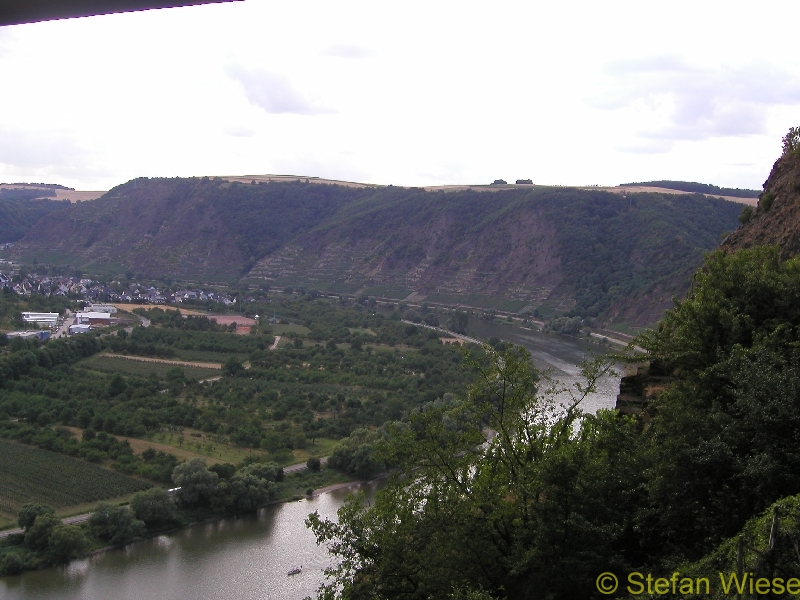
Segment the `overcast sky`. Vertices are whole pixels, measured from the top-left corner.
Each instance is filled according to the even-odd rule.
[[[358,2],[245,0],[240,2],[57,21],[0,28],[0,182],[54,182],[85,190],[106,189],[135,177],[211,175],[292,174],[396,185],[479,183],[530,177],[535,183],[577,185],[672,179],[760,189],[781,149],[781,137],[792,125],[800,125],[800,55],[792,28],[800,19],[799,2],[492,2]]]

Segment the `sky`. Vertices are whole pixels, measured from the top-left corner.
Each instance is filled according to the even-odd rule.
[[[236,2],[0,27],[0,182],[53,182],[83,190],[105,190],[136,177],[286,174],[405,186],[490,183],[498,178],[554,185],[615,185],[626,182],[670,179],[760,190],[781,150],[781,139],[791,126],[800,125],[800,57],[789,25],[800,20],[800,2],[542,2],[356,2],[247,0]]]

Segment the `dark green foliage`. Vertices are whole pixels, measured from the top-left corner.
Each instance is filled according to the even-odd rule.
[[[100,539],[114,545],[127,543],[144,534],[145,530],[145,523],[137,518],[133,511],[126,506],[116,506],[106,503],[99,503],[87,522],[90,533]]]
[[[518,347],[502,353],[486,352],[475,366],[483,375],[467,398],[432,403],[403,423],[391,426],[389,436],[381,445],[381,454],[397,471],[370,509],[354,497],[339,511],[337,524],[311,515],[308,522],[320,543],[326,543],[337,558],[333,586],[342,586],[342,596],[351,600],[377,597],[409,599],[460,597],[557,598],[587,598],[594,592],[597,573],[628,567],[626,555],[633,528],[631,509],[639,498],[635,483],[641,479],[641,464],[635,451],[636,429],[632,421],[619,419],[609,411],[580,420],[580,401],[606,367],[597,362],[586,367],[588,382],[564,408],[557,408],[553,397],[536,394],[539,375],[531,368],[529,355]],[[486,429],[496,434],[487,441],[483,433]]]
[[[48,544],[49,538],[55,527],[62,523],[54,514],[43,514],[36,517],[32,525],[26,530],[24,540],[25,545],[35,550],[41,551],[46,549]]]
[[[742,211],[738,218],[739,222],[743,225],[747,224],[751,221],[753,214],[753,209],[749,206],[745,206]]]
[[[68,207],[70,202],[41,199],[33,199],[56,194],[43,190],[22,190],[0,189],[0,243],[13,242],[20,240],[44,215]]]
[[[675,382],[647,409],[654,417],[648,429],[652,466],[648,485],[650,504],[640,516],[665,553],[679,553],[696,558],[741,528],[745,521],[782,496],[800,492],[800,445],[796,433],[800,428],[800,356],[796,341],[800,332],[800,260],[793,259],[781,264],[777,248],[756,248],[727,255],[717,252],[708,257],[704,269],[697,274],[691,295],[666,314],[658,329],[640,341],[672,376]]]
[[[216,493],[219,479],[217,474],[209,471],[204,460],[200,458],[194,458],[176,466],[173,472],[172,479],[176,487],[180,488],[176,493],[176,499],[180,505],[189,507],[200,506],[209,506]]]
[[[717,247],[720,233],[734,228],[740,209],[739,204],[692,195],[677,195],[629,194],[625,197],[596,193],[582,197],[572,190],[542,192],[542,200],[549,214],[563,223],[558,232],[567,284],[576,294],[577,305],[572,312],[574,316],[595,317],[603,314],[615,300],[645,292],[657,283],[673,281],[677,277],[684,282],[676,287],[676,292],[684,290],[693,272],[702,261],[703,253]]]
[[[745,583],[745,591],[749,591],[749,579],[764,578],[771,582],[777,578],[783,579],[781,583],[784,587],[790,578],[800,578],[800,566],[797,560],[797,542],[800,535],[800,496],[789,496],[778,501],[748,521],[737,535],[723,542],[711,552],[700,560],[681,569],[689,578],[704,577],[719,582],[719,572],[724,574],[727,581],[739,568],[739,547],[741,538],[742,550],[742,573],[748,573],[748,579]],[[775,589],[776,594],[760,597],[780,597],[785,596],[779,589]],[[716,597],[723,597],[724,589],[721,589]],[[735,590],[726,596],[734,596]]]
[[[662,180],[644,182],[619,184],[623,187],[628,186],[639,186],[656,187],[710,195],[749,198],[757,198],[761,192],[756,190],[733,188],[724,188],[709,184],[705,184],[692,182]]]
[[[311,471],[316,472],[320,471],[321,467],[321,460],[317,457],[311,457],[307,460],[306,467]]]
[[[48,506],[36,503],[25,503],[20,509],[18,513],[18,521],[19,527],[26,531],[33,525],[38,516],[47,515],[55,515],[54,510]]]
[[[83,554],[86,550],[88,546],[88,542],[82,528],[74,525],[58,524],[52,530],[49,537],[47,545],[46,554],[50,564],[61,564],[66,562]]]
[[[231,478],[235,474],[236,470],[236,466],[230,463],[218,463],[209,467],[209,471],[217,474],[220,479],[226,480]]]
[[[765,192],[761,198],[758,206],[760,210],[766,213],[770,210],[773,204],[775,199],[775,195],[771,192]]]
[[[363,429],[357,429],[336,446],[328,461],[328,466],[353,475],[361,479],[369,479],[385,468],[376,456],[375,444],[380,438],[379,433]]]
[[[583,323],[581,319],[577,317],[558,317],[560,318],[553,319],[545,324],[545,329],[548,330],[563,334],[572,335],[580,333]]]
[[[790,127],[790,128],[786,135],[782,138],[783,148],[783,154],[787,154],[791,152],[797,152],[800,148],[800,127]]]
[[[447,321],[446,328],[456,333],[463,334],[467,334],[468,317],[469,319],[468,313],[462,310],[452,311]]]
[[[130,501],[130,508],[137,519],[141,520],[147,527],[168,525],[176,520],[176,509],[174,501],[168,492],[162,488],[155,487],[145,491],[139,492],[133,495]]]

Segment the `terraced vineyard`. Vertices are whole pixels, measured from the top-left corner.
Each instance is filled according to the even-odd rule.
[[[0,512],[14,516],[24,503],[34,501],[49,505],[57,509],[78,504],[118,497],[151,487],[152,485],[114,471],[108,470],[75,458],[6,440],[0,438]]]

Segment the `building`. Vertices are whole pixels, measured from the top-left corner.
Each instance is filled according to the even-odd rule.
[[[19,337],[25,339],[38,339],[42,341],[47,341],[50,337],[50,331],[44,330],[39,330],[35,331],[22,331],[10,332],[5,335],[9,338],[14,338]]]
[[[93,312],[101,312],[111,314],[117,313],[117,308],[112,305],[108,304],[92,304],[88,307],[88,311]]]
[[[75,324],[69,326],[69,334],[71,335],[90,332],[91,326],[87,324]]]
[[[34,323],[38,325],[44,325],[53,328],[57,327],[59,315],[59,313],[46,313],[22,312],[22,320],[28,323]]]
[[[93,312],[85,311],[76,313],[76,324],[103,324],[107,325],[117,321],[116,319],[106,312]]]

